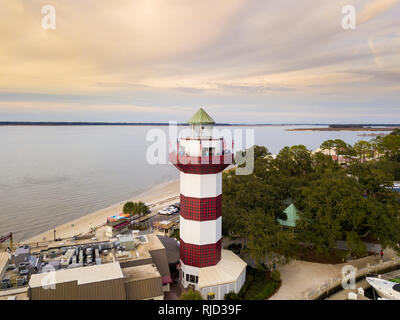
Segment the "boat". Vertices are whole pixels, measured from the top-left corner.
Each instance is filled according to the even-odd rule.
[[[366,280],[376,291],[381,297],[382,298],[384,298],[392,300],[400,300],[400,283],[393,282],[386,280],[378,278],[371,277],[367,277]]]

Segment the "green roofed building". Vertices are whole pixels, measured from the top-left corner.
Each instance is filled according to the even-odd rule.
[[[284,214],[285,212],[287,218],[286,220],[278,219],[276,220],[283,226],[292,227],[296,227],[296,221],[301,218],[299,217],[297,208],[293,205],[295,204],[291,204],[284,210]]]

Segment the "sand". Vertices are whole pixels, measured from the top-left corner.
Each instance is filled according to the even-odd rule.
[[[177,202],[177,196],[179,196],[179,180],[174,180],[169,182],[161,184],[131,199],[115,204],[103,209],[94,212],[64,224],[56,227],[56,237],[61,239],[72,237],[79,234],[83,234],[89,232],[91,228],[100,226],[105,224],[108,217],[118,214],[122,211],[123,206],[126,201],[142,201],[152,206],[152,212],[156,211],[160,207],[165,205],[170,202]],[[54,231],[52,229],[23,241],[23,243],[33,243],[51,240],[54,238]]]

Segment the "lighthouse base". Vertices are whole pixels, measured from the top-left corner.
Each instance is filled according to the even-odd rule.
[[[245,282],[246,278],[246,268],[247,264],[238,256],[229,250],[221,250],[221,260],[216,265],[202,268],[196,268],[185,265],[181,262],[181,274],[180,276],[182,285],[186,288],[192,286],[201,293],[204,299],[223,300],[226,293],[233,292],[238,293]],[[189,279],[191,275],[193,279]],[[189,281],[195,279],[193,282]]]

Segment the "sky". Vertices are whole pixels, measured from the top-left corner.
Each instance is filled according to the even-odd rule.
[[[400,123],[400,0],[223,0],[114,0],[0,0],[0,121],[86,121],[161,122],[172,121],[185,122],[202,106],[217,122],[252,123]],[[56,27],[53,31],[42,28],[42,7],[48,4],[54,6],[56,13]],[[351,4],[356,10],[356,29],[344,30],[342,26],[342,7]]]

